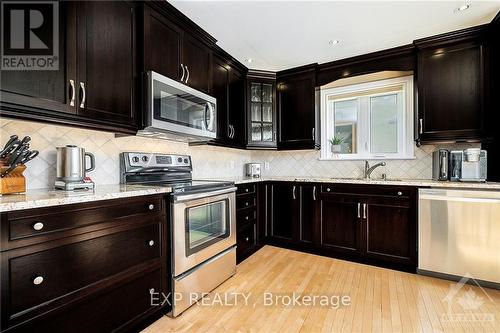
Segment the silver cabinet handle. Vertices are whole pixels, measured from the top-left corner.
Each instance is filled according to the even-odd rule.
[[[245,220],[249,221],[247,220],[249,220],[249,216],[245,216]]]
[[[359,202],[357,205],[357,217],[358,219],[362,216],[361,215],[360,211],[361,205]]]
[[[247,243],[249,241],[249,237],[246,237],[245,240]]]
[[[34,230],[38,231],[43,229],[44,225],[42,222],[38,222],[34,224],[33,227]]]
[[[154,240],[150,240],[148,243],[148,244],[150,247],[154,246],[155,243]]]
[[[80,82],[80,87],[82,91],[82,99],[80,104],[80,108],[85,108],[86,95],[85,84],[82,82]]]
[[[150,204],[148,207],[149,210],[152,210],[156,207],[152,204]]]
[[[45,279],[41,276],[36,276],[33,280],[33,284],[36,285],[40,285],[44,280]]]
[[[70,106],[74,106],[75,104],[75,94],[76,96],[75,85],[74,80],[70,79],[69,82],[70,82],[71,92],[70,102]]]
[[[398,191],[397,194],[399,196],[401,196],[403,193],[400,191]]]
[[[421,117],[419,120],[419,134],[423,134],[423,120]]]
[[[187,85],[190,75],[190,74],[188,66],[185,66],[187,74],[186,77],[185,82]]]
[[[232,134],[231,138],[234,139],[235,133],[235,128],[232,124],[231,126],[232,130]]]
[[[312,130],[312,138],[314,142],[315,140],[315,127],[313,127]]]
[[[292,193],[293,199],[296,200],[296,186],[293,186]]]
[[[329,192],[332,190],[329,188],[327,188],[326,191]]]
[[[363,205],[363,219],[366,219],[367,217],[367,205],[365,202]]]
[[[317,200],[316,195],[316,186],[314,186],[313,189],[313,200],[316,201]]]
[[[182,72],[180,80],[182,83],[184,80],[185,73],[185,69],[183,64],[180,64],[181,70],[182,70],[181,74]]]
[[[245,192],[249,192],[249,189],[247,188],[246,187]]]

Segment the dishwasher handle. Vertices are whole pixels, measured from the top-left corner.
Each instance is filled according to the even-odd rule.
[[[419,199],[421,200],[425,200],[448,201],[465,202],[488,203],[496,203],[500,204],[500,198],[477,197],[465,197],[467,196],[460,197],[440,195],[430,194],[420,194]]]

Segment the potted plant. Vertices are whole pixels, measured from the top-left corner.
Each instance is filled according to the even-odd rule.
[[[336,136],[338,137],[332,137],[334,138],[330,139],[332,153],[336,154],[341,153],[342,149],[341,143],[342,144],[344,140],[344,138],[340,137]]]

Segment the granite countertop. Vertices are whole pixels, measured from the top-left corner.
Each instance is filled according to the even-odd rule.
[[[25,193],[21,194],[5,195],[0,196],[0,212],[19,210],[32,208],[36,208],[69,204],[113,199],[167,193],[172,192],[170,187],[149,186],[135,185],[97,185],[94,190],[82,190],[70,192],[51,189],[45,189],[29,190]]]
[[[359,184],[366,184],[400,186],[430,187],[439,188],[473,189],[492,190],[500,190],[500,183],[496,182],[488,182],[484,183],[476,182],[459,182],[439,181],[420,179],[387,179],[389,180],[374,179],[342,178],[314,177],[268,177],[256,178],[236,177],[220,178],[217,180],[222,180],[235,182],[235,184],[240,184],[267,181],[293,181],[300,182],[323,183]]]
[[[170,187],[134,185],[99,185],[93,190],[68,192],[51,189],[28,190],[25,194],[7,195],[0,196],[0,212],[12,211],[26,209],[95,201],[167,193],[172,191]],[[363,184],[402,186],[429,187],[455,189],[469,189],[496,190],[500,191],[500,183],[493,182],[481,183],[443,182],[429,180],[408,179],[398,180],[367,180],[363,179],[299,177],[269,177],[257,178],[235,177],[209,179],[214,180],[229,181],[239,184],[267,181],[290,181],[320,183]]]

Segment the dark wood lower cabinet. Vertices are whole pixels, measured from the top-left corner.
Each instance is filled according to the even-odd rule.
[[[360,234],[361,230],[360,225],[360,219],[358,215],[358,211],[360,204],[355,198],[336,196],[321,197],[319,204],[319,218],[317,222],[319,226],[318,243],[320,247],[337,251],[343,252],[360,253]]]
[[[417,207],[416,188],[391,186],[335,184],[311,184],[296,182],[273,182],[268,185],[270,194],[268,200],[268,234],[267,243],[319,254],[410,271],[415,271],[417,260],[416,238],[417,228],[416,211]]]
[[[152,305],[152,291],[157,301],[163,300],[162,293],[166,295],[170,291],[169,272],[167,206],[162,195],[128,198],[1,213],[0,281],[1,293],[1,332],[104,332],[127,330],[156,313],[167,313],[169,304]]]

